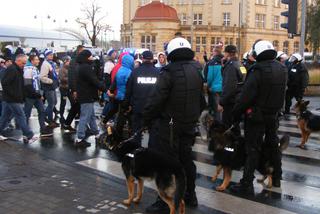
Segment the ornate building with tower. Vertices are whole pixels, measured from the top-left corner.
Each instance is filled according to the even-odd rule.
[[[124,47],[137,47],[148,48],[155,52],[163,51],[163,44],[173,39],[176,32],[181,32],[183,36],[191,42],[193,48],[199,56],[205,51],[210,53],[214,45],[221,41],[226,45],[231,44],[237,45],[241,54],[251,49],[254,42],[258,39],[271,40],[276,48],[290,54],[299,50],[299,38],[289,39],[286,30],[280,28],[280,24],[287,21],[279,14],[288,9],[278,0],[165,0],[161,1],[141,0],[123,0],[123,24],[121,28],[121,40]]]

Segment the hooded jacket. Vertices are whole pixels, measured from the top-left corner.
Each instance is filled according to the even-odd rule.
[[[222,67],[221,63],[223,55],[218,55],[208,62],[208,66],[207,81],[208,86],[213,93],[222,92]]]
[[[122,59],[121,66],[119,70],[116,75],[115,79],[116,83],[117,93],[115,98],[120,101],[124,100],[126,92],[126,88],[127,82],[129,78],[134,67],[134,58],[130,55],[124,55]]]
[[[304,91],[308,85],[309,81],[309,76],[308,71],[305,65],[301,62],[295,64],[293,64],[289,67],[288,72],[288,82],[287,87],[288,85],[288,90],[299,96],[302,96],[304,92]]]
[[[77,56],[78,70],[78,77],[76,81],[77,83],[77,88],[78,100],[80,104],[87,103],[92,103],[98,100],[98,90],[104,91],[105,87],[103,83],[98,80],[98,78],[91,61],[88,59],[91,55],[90,51],[84,50]]]
[[[161,64],[159,60],[160,55],[164,55],[165,57],[165,53],[161,52],[160,51],[157,55],[157,59],[158,61],[156,65],[154,66],[157,68],[161,69],[161,68],[166,66],[167,65],[167,61],[165,64]]]

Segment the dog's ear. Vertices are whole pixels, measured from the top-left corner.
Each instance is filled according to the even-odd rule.
[[[305,106],[308,106],[310,103],[310,101],[304,101]]]
[[[281,152],[287,149],[289,145],[290,140],[290,136],[288,135],[284,135],[280,140],[280,147],[279,147],[281,151]]]

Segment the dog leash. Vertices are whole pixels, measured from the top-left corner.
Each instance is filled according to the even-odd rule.
[[[225,135],[231,132],[233,131],[231,130],[235,128],[235,126],[233,125],[222,134]]]

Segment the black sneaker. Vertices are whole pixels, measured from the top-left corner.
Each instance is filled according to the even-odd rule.
[[[77,138],[74,143],[74,146],[79,147],[83,147],[84,148],[92,146],[91,145],[91,144],[87,142],[83,139],[79,139]]]
[[[254,195],[254,189],[253,184],[249,185],[246,185],[240,182],[240,183],[234,185],[230,187],[230,191],[237,194],[252,195]]]
[[[193,207],[197,207],[198,206],[198,202],[197,197],[195,192],[191,193],[190,195],[190,193],[186,193],[184,199],[185,202],[187,206]]]
[[[53,133],[52,129],[50,129],[46,127],[47,128],[43,128],[40,132],[40,137],[48,137],[53,135]]]
[[[146,208],[146,212],[149,213],[169,213],[170,211],[170,210],[167,204],[162,200],[158,197],[156,201],[156,202],[153,203],[153,204]]]
[[[72,125],[67,125],[63,124],[62,126],[61,124],[61,129],[70,131],[71,132],[76,132],[76,129],[71,126]]]

